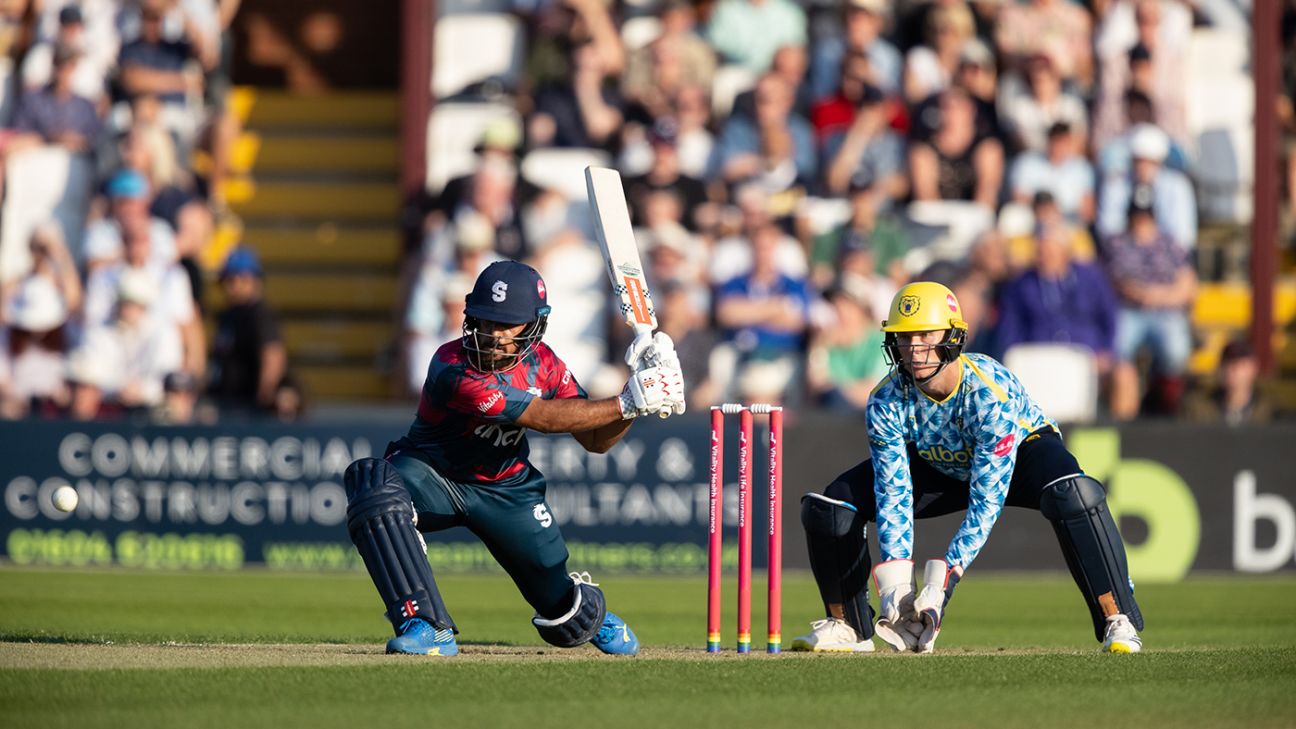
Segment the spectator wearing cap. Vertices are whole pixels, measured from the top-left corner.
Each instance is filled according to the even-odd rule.
[[[1046,152],[1024,151],[1015,158],[1009,173],[1009,184],[1012,198],[1017,202],[1030,203],[1039,192],[1048,192],[1064,216],[1074,225],[1088,225],[1093,222],[1096,208],[1095,197],[1095,174],[1091,164],[1082,154],[1082,140],[1066,122],[1057,122],[1049,130]]]
[[[960,60],[953,84],[964,89],[978,101],[978,117],[985,117],[986,122],[995,133],[1000,133],[996,105],[999,83],[999,79],[994,54],[988,46],[978,39],[972,39],[965,43],[960,55]]]
[[[907,152],[914,199],[921,201],[937,200],[972,201],[992,210],[996,209],[1004,170],[1004,154],[1002,145],[996,138],[979,134],[976,124],[975,106],[970,96],[963,89],[949,88],[940,94],[938,105],[940,124],[929,139],[912,139]]]
[[[867,261],[859,272],[870,279],[877,277],[889,280],[893,288],[905,282],[903,259],[909,248],[908,239],[901,221],[885,205],[885,198],[871,178],[862,177],[852,182],[849,193],[851,214],[847,221],[835,229],[817,236],[812,243],[810,258],[812,282],[821,289],[830,287],[849,264],[852,268],[856,253],[867,254]]]
[[[37,227],[30,239],[31,269],[26,275],[0,287],[0,320],[7,331],[0,357],[7,363],[8,376],[0,391],[0,417],[22,417],[30,412],[34,401],[38,411],[51,404],[61,406],[65,404],[66,392],[63,381],[63,359],[72,338],[68,323],[81,306],[82,288],[78,271],[56,224],[48,223]]]
[[[645,209],[649,195],[657,192],[668,191],[677,195],[683,206],[681,223],[694,232],[701,226],[697,215],[708,203],[707,191],[703,182],[686,174],[681,170],[678,149],[678,124],[671,118],[657,119],[648,134],[652,152],[651,167],[642,175],[627,177],[625,181],[625,189],[634,224],[645,225]]]
[[[101,120],[93,102],[77,93],[73,83],[74,76],[81,54],[74,46],[60,45],[53,50],[53,80],[44,88],[26,93],[19,102],[13,124],[17,136],[7,144],[6,155],[25,147],[40,144],[58,145],[74,153],[88,153],[96,143],[102,127]]]
[[[161,292],[155,279],[142,269],[126,270],[118,279],[114,312],[109,322],[89,328],[81,345],[70,357],[69,379],[73,386],[72,417],[85,420],[117,413],[148,412],[163,405],[166,395],[165,378],[183,370],[183,350],[179,330],[149,313]]]
[[[1155,126],[1155,116],[1151,100],[1147,94],[1131,88],[1126,90],[1123,99],[1126,121],[1124,131],[1104,142],[1095,139],[1099,178],[1128,175],[1132,164],[1131,142],[1134,136],[1145,125]],[[1188,175],[1189,171],[1188,156],[1182,144],[1167,136],[1169,147],[1162,166]]]
[[[1152,193],[1152,203],[1158,225],[1180,246],[1188,250],[1194,249],[1197,238],[1197,212],[1195,194],[1191,183],[1184,174],[1167,168],[1164,163],[1170,149],[1170,139],[1163,131],[1154,126],[1144,124],[1131,130],[1130,143],[1132,163],[1128,174],[1104,178],[1099,194],[1097,228],[1100,239],[1116,235],[1125,230],[1128,219],[1124,214],[1130,207],[1133,189],[1140,186],[1148,187]]]
[[[1034,266],[1006,284],[999,295],[998,344],[1004,351],[1020,343],[1070,343],[1085,346],[1097,356],[1101,373],[1110,373],[1116,325],[1117,299],[1105,272],[1097,265],[1073,260],[1070,229],[1059,224],[1041,227],[1037,235],[1037,253]]]
[[[704,36],[725,63],[740,65],[757,74],[762,74],[770,69],[776,50],[787,45],[804,46],[807,40],[805,12],[798,4],[789,0],[720,0],[715,7],[705,29]]]
[[[1063,88],[1062,77],[1058,71],[1058,53],[1046,50],[1041,50],[1032,54],[1025,66],[1024,83],[1011,83],[1007,78],[1000,93],[999,118],[1007,133],[1010,145],[1015,150],[1046,151],[1048,130],[1055,124],[1064,123],[1072,130],[1083,137],[1087,135],[1088,112],[1082,99]]]
[[[965,43],[975,36],[975,22],[972,13],[964,3],[935,4],[927,16],[924,42],[909,49],[905,61],[904,84],[904,98],[911,104],[916,104],[950,86],[957,70]]]
[[[81,53],[72,72],[72,86],[76,94],[98,104],[106,98],[108,72],[114,65],[117,52],[117,37],[111,26],[112,20],[114,9],[104,7],[106,3],[90,2],[85,9],[81,4],[67,4],[57,9],[55,29],[51,35],[43,35],[44,28],[40,28],[41,36],[24,57],[21,70],[23,87],[29,91],[40,89],[50,83],[55,77],[55,58],[59,47],[76,49]]]
[[[888,96],[898,95],[900,88],[902,61],[898,49],[882,36],[887,24],[889,9],[887,0],[847,0],[845,11],[844,27],[840,35],[831,35],[816,42],[812,47],[809,82],[814,99],[822,99],[829,96],[841,86],[842,76],[846,71],[845,59],[852,54],[863,54],[867,60],[868,82],[879,88]]]
[[[485,127],[473,151],[477,155],[476,170],[488,163],[516,171],[519,151],[522,141],[522,130],[520,122],[511,115],[492,119]],[[471,197],[475,171],[449,180],[432,202],[431,209],[444,218],[453,218],[455,212]]]
[[[135,123],[119,140],[122,168],[140,173],[144,176],[150,196],[148,211],[154,221],[164,221],[170,230],[163,230],[154,223],[155,250],[169,251],[173,248],[175,257],[188,274],[195,293],[195,299],[201,310],[203,285],[199,256],[213,234],[215,222],[211,208],[195,189],[192,177],[180,165],[172,135],[159,126]],[[173,244],[165,241],[168,234],[174,237]]]
[[[1153,374],[1150,387],[1162,413],[1176,413],[1191,346],[1189,312],[1197,287],[1197,279],[1186,251],[1157,224],[1153,189],[1145,185],[1135,188],[1130,200],[1127,229],[1104,243],[1105,266],[1120,300],[1116,332],[1115,354],[1116,362],[1112,383],[1111,411],[1114,418],[1131,419],[1139,413],[1139,376],[1135,359],[1144,346],[1151,349]]]
[[[890,201],[904,198],[908,192],[908,179],[905,173],[905,142],[887,125],[887,107],[880,90],[865,82],[859,89],[853,106],[849,106],[855,91],[846,81],[853,76],[848,72],[843,75],[843,87],[836,101],[825,102],[815,109],[816,126],[820,128],[825,159],[829,160],[825,183],[829,194],[839,195],[863,184],[869,185],[877,196],[879,205],[886,206]],[[846,123],[834,123],[834,119],[843,117]],[[847,117],[843,112],[849,108],[851,116]]]
[[[761,173],[762,142],[777,131],[790,135],[792,156],[798,176],[803,180],[813,180],[817,169],[818,155],[811,126],[808,121],[793,112],[793,91],[782,76],[770,73],[758,79],[754,92],[755,112],[753,117],[734,113],[725,124],[713,151],[708,178],[722,180],[729,184],[738,184]]]
[[[889,368],[883,355],[882,336],[868,295],[850,282],[825,291],[824,298],[828,304],[825,314],[813,327],[807,359],[807,383],[811,396],[818,405],[833,411],[859,415],[863,414],[872,390],[887,373]]]
[[[263,296],[263,272],[257,255],[251,247],[244,244],[234,248],[220,270],[220,282],[226,306],[218,315],[211,360],[208,393],[223,411],[249,414],[274,412],[276,395],[288,372],[288,359],[277,318]]]
[[[672,115],[677,94],[685,87],[711,88],[716,66],[715,51],[695,32],[697,10],[687,0],[670,0],[660,11],[661,32],[654,40],[628,54],[626,70],[622,78],[621,91],[628,103],[641,105],[650,118],[660,118]]]
[[[114,314],[122,276],[131,271],[141,271],[148,276],[157,292],[148,311],[150,317],[177,330],[183,347],[185,371],[197,376],[203,372],[206,362],[206,340],[194,301],[193,290],[185,270],[172,260],[164,260],[152,255],[151,225],[146,216],[130,216],[121,220],[121,233],[123,241],[123,254],[120,260],[99,267],[89,273],[86,286],[84,322],[87,329],[111,323]]]
[[[1191,391],[1185,398],[1184,413],[1188,419],[1203,423],[1223,423],[1233,427],[1271,421],[1274,416],[1273,401],[1258,384],[1260,376],[1259,362],[1250,344],[1244,339],[1235,339],[1227,344],[1221,352],[1214,383],[1210,387]]]
[[[84,256],[87,272],[91,273],[105,266],[121,260],[124,254],[123,231],[129,221],[144,221],[150,241],[150,256],[161,264],[172,264],[178,260],[177,242],[174,230],[166,220],[153,216],[150,210],[153,200],[152,188],[145,174],[137,170],[128,168],[114,173],[105,185],[104,191],[109,203],[109,214],[87,225],[84,246]]]
[[[1019,0],[1007,4],[999,14],[995,29],[995,42],[1006,63],[1016,68],[1023,68],[1034,53],[1046,48],[1058,49],[1059,71],[1062,78],[1076,82],[1080,87],[1088,87],[1092,80],[1093,66],[1091,30],[1093,25],[1091,15],[1082,7],[1066,0]]]

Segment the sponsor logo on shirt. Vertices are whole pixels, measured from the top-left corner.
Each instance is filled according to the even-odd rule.
[[[966,464],[970,463],[972,456],[971,448],[967,448],[957,451],[952,451],[939,445],[917,450],[919,456],[931,462]]]
[[[995,446],[993,450],[993,455],[1000,457],[1004,456],[1012,452],[1015,441],[1015,434],[1010,434],[1003,437]]]
[[[491,410],[495,404],[499,402],[503,396],[502,392],[497,391],[492,393],[488,399],[477,406],[480,412],[485,413]]]
[[[519,426],[504,426],[497,424],[483,424],[474,429],[474,435],[488,441],[495,447],[509,447],[519,443],[526,429]]]

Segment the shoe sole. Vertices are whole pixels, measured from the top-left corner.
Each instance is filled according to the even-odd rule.
[[[837,647],[813,647],[807,642],[798,640],[794,640],[790,648],[791,651],[800,652],[841,653],[869,653],[873,652],[872,644],[868,643],[869,648]]]
[[[444,652],[440,646],[421,653],[401,650],[399,649],[389,648],[385,651],[387,655],[402,655],[435,656],[453,656],[458,654],[457,648],[451,651]]]
[[[1115,642],[1105,648],[1105,652],[1115,654],[1134,654],[1140,652],[1141,648],[1122,642]]]

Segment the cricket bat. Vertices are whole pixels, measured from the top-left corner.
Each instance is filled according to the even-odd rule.
[[[618,298],[618,306],[625,323],[635,330],[636,337],[656,331],[657,323],[651,295],[632,228],[630,216],[619,172],[614,169],[590,166],[585,169],[588,199],[594,220],[594,230],[602,252],[614,295]],[[669,410],[664,410],[659,414],[664,418],[669,415]]]
[[[651,297],[633,230],[619,171],[609,168],[587,167],[585,171],[588,198],[594,219],[594,229],[603,255],[614,293],[618,298],[620,311],[627,325],[639,332],[656,330],[657,323]]]

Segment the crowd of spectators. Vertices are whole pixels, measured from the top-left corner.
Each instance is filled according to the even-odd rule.
[[[914,279],[941,280],[958,294],[974,334],[969,349],[999,356],[1017,343],[1077,343],[1091,350],[1102,378],[1106,414],[1116,419],[1177,412],[1193,343],[1188,320],[1197,284],[1193,254],[1199,227],[1191,150],[1197,148],[1186,112],[1189,40],[1221,9],[1242,13],[1232,0],[868,0],[803,5],[791,0],[669,0],[621,5],[594,0],[554,0],[522,8],[526,62],[520,84],[504,90],[518,117],[497,119],[483,133],[476,170],[431,193],[420,244],[410,251],[422,269],[407,317],[410,392],[420,387],[431,343],[458,334],[451,314],[466,283],[497,255],[528,259],[572,293],[555,299],[549,339],[593,392],[619,385],[618,352],[625,339],[596,275],[578,283],[571,255],[553,261],[552,250],[591,237],[579,191],[565,193],[527,173],[526,162],[558,149],[609,161],[620,168],[660,311],[686,360],[694,408],[725,400],[788,402],[860,413],[872,386],[885,374],[876,332],[896,288]],[[594,353],[564,349],[593,336],[603,345]],[[648,17],[652,33],[617,33]]]
[[[227,30],[238,0],[7,0],[0,35],[0,165],[4,195],[0,247],[0,416],[143,417],[169,422],[189,422],[230,410],[295,412],[301,403],[286,371],[284,348],[272,317],[260,300],[260,266],[251,248],[237,248],[218,273],[225,294],[214,337],[205,332],[203,312],[214,303],[205,300],[200,254],[208,246],[222,202],[218,193],[231,130],[223,102],[228,82]]]

